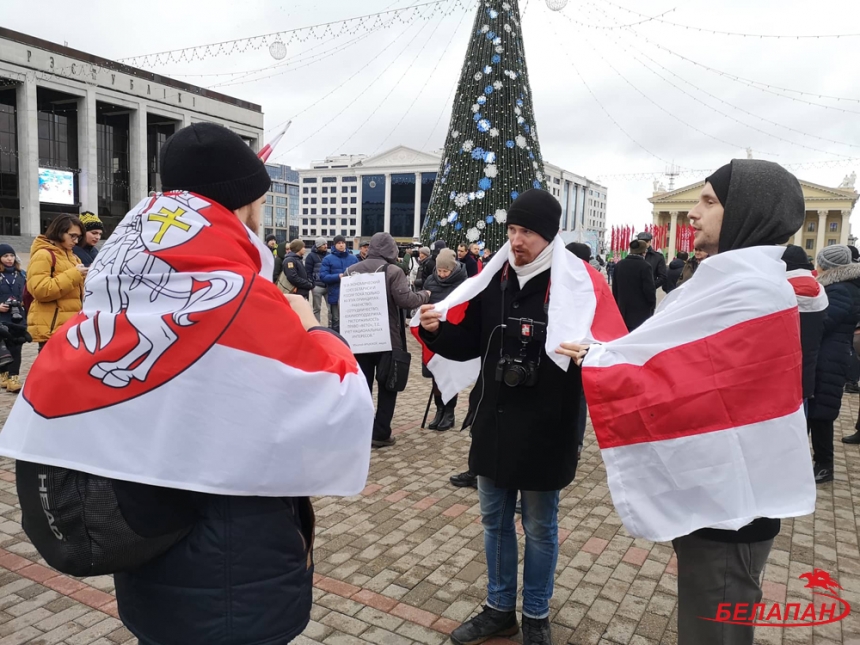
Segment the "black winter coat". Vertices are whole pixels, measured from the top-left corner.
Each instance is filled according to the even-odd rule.
[[[313,282],[315,286],[322,287],[326,286],[324,282],[320,279],[320,273],[322,261],[327,254],[327,252],[321,253],[317,251],[316,247],[313,247],[311,251],[305,256],[305,265],[308,278]]]
[[[0,304],[5,303],[11,298],[16,300],[22,302],[24,288],[26,280],[23,274],[19,271],[8,271],[4,270],[0,276]],[[27,317],[25,313],[21,320],[13,321],[11,310],[4,313],[0,312],[0,323],[5,324],[15,324],[27,326]],[[23,306],[21,311],[23,314]]]
[[[469,252],[463,258],[459,260],[465,267],[466,272],[468,277],[473,277],[479,273],[479,269],[477,261],[475,257]]]
[[[418,266],[416,270],[415,278],[413,284],[415,290],[422,290],[425,281],[431,274],[426,268],[432,265],[435,273],[435,260],[432,264],[429,257],[422,261],[418,260]]]
[[[515,272],[510,269],[506,289],[501,290],[501,273],[493,278],[485,290],[469,303],[464,320],[458,325],[442,323],[438,332],[432,334],[421,328],[421,337],[432,351],[446,358],[459,361],[481,358],[483,362],[480,376],[470,395],[470,409],[475,411],[468,468],[478,475],[490,478],[501,488],[541,491],[560,490],[572,482],[576,473],[578,441],[576,427],[580,404],[581,370],[572,364],[565,373],[546,355],[543,340],[531,342],[528,356],[540,357],[537,385],[530,387],[510,387],[495,380],[496,366],[504,352],[517,357],[520,344],[517,338],[505,337],[499,326],[511,317],[547,322],[544,306],[549,285],[550,270],[534,276],[521,291]],[[509,325],[509,331],[519,328]]]
[[[819,277],[819,282],[824,286],[829,302],[825,315],[823,336],[820,347],[816,369],[814,396],[810,401],[808,418],[816,420],[835,420],[838,416],[841,406],[844,386],[847,380],[852,361],[856,360],[852,348],[854,331],[860,318],[860,264],[852,264],[823,272]]]
[[[677,257],[671,261],[668,267],[666,283],[662,287],[665,293],[669,293],[677,287],[677,282],[681,275],[685,262]]]
[[[86,267],[91,266],[99,252],[99,248],[93,246],[84,247],[77,245],[72,250],[75,255],[80,259],[82,264]]]
[[[303,258],[294,252],[290,251],[284,258],[282,264],[282,270],[289,282],[297,289],[295,293],[304,297],[308,296],[309,292],[313,290],[314,284],[308,277]]]
[[[654,281],[655,289],[661,288],[665,283],[667,279],[667,268],[665,258],[662,253],[656,251],[652,248],[649,248],[646,253],[645,258],[652,270],[652,276]]]
[[[313,566],[309,547],[312,543],[313,527],[312,510],[308,499],[241,497],[194,494],[198,518],[190,534],[164,554],[135,571],[115,574],[116,593],[120,617],[130,631],[147,642],[159,645],[188,645],[194,643],[213,645],[285,645],[304,630],[308,622],[312,602]]]
[[[430,292],[429,304],[435,304],[442,301],[446,297],[458,286],[468,278],[465,268],[462,264],[458,263],[456,267],[447,278],[441,279],[436,272],[425,279],[423,285],[423,289]]]
[[[631,254],[617,264],[615,270],[612,285],[612,292],[628,330],[633,331],[653,315],[656,305],[656,292],[651,268],[644,257],[640,255]]]

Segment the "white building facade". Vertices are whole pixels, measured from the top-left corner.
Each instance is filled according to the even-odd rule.
[[[131,207],[151,191],[161,189],[158,158],[162,143],[178,129],[196,122],[215,122],[232,129],[257,151],[263,135],[263,114],[260,106],[0,27],[0,236],[34,237],[43,231],[54,217],[62,213],[78,214],[87,210],[99,214],[109,233]]]
[[[356,247],[362,238],[367,239],[377,232],[387,231],[400,243],[411,243],[419,238],[441,159],[441,152],[420,152],[402,145],[376,156],[354,155],[333,156],[312,164],[311,168],[298,171],[301,194],[299,237],[309,243],[320,236],[330,240],[337,235],[343,235]],[[547,163],[546,169],[550,191],[562,203],[562,234],[572,242],[581,228],[601,237],[605,229],[606,189],[585,178]]]

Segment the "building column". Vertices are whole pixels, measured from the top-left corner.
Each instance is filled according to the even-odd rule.
[[[96,107],[96,95],[93,89],[87,87],[86,94],[77,101],[78,117],[78,164],[80,169],[79,188],[81,211],[88,211],[98,214],[98,165],[97,142]]]
[[[147,132],[147,115],[145,103],[139,103],[137,109],[131,112],[129,116],[129,175],[130,185],[129,202],[132,207],[148,195]]]
[[[669,240],[668,257],[670,261],[674,258],[677,252],[677,243],[678,215],[678,211],[670,212],[669,225]]]
[[[827,230],[826,232],[828,210],[818,210],[818,223],[816,231],[817,235],[817,241],[816,245],[815,256],[825,247]]]
[[[849,241],[850,233],[850,220],[851,210],[842,210],[841,213],[842,217],[841,230],[840,244],[844,245],[848,245]]]
[[[18,147],[18,171],[20,214],[20,229],[22,235],[35,237],[41,233],[40,212],[38,189],[38,168],[39,164],[37,98],[37,82],[26,79],[16,90],[17,129]]]
[[[391,175],[387,172],[384,176],[385,185],[384,204],[384,218],[383,231],[390,232],[391,226]]]
[[[415,188],[414,211],[414,228],[413,237],[420,239],[421,229],[421,206],[422,172],[415,172]]]
[[[660,212],[655,210],[656,211],[652,211],[652,224],[656,226],[657,225],[659,225],[660,221]]]
[[[363,175],[356,175],[357,182],[356,215],[356,233],[359,238],[363,236],[362,208],[363,182]]]

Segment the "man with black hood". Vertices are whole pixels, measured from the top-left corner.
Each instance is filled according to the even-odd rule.
[[[548,320],[547,306],[555,238],[559,230],[561,206],[550,193],[537,189],[522,192],[507,211],[508,246],[502,249],[508,261],[490,278],[486,270],[475,280],[488,279],[487,287],[471,300],[459,325],[440,321],[441,314],[431,306],[422,307],[420,337],[432,352],[452,361],[482,360],[479,377],[470,397],[470,409],[474,410],[469,467],[477,475],[488,571],[487,603],[480,613],[453,631],[451,638],[456,645],[478,644],[494,636],[512,636],[519,631],[517,616],[517,539],[513,515],[518,493],[522,500],[522,524],[526,535],[523,580],[523,645],[551,644],[549,615],[558,551],[558,492],[572,482],[577,467],[578,438],[576,430],[580,397],[569,395],[581,389],[581,371],[573,366],[564,372],[546,353],[545,342],[530,342]],[[512,355],[533,366],[532,380],[520,382],[515,369],[507,370]],[[524,336],[528,338],[528,349],[522,349]]]
[[[716,616],[718,607],[726,603],[737,610],[753,607],[762,600],[761,579],[774,539],[780,530],[780,520],[760,516],[738,530],[703,528],[672,540],[678,560],[678,645],[753,645],[755,627],[748,622],[741,624],[701,619]],[[719,169],[706,179],[697,204],[688,214],[695,233],[695,247],[710,256],[753,247],[783,244],[801,227],[805,217],[805,202],[798,179],[772,161],[735,160]],[[563,343],[558,351],[581,363],[589,346],[574,343]],[[721,297],[731,301],[734,311],[743,307],[743,297],[761,297],[761,290],[725,293]],[[756,345],[738,348],[734,361],[741,364],[754,362],[758,359]],[[780,299],[783,293],[781,285],[769,283],[761,286]],[[685,287],[687,297],[699,286],[694,277]],[[700,470],[725,464],[710,464],[704,455]],[[711,411],[702,409],[699,417],[709,417]],[[678,508],[677,513],[689,513],[695,509]],[[811,477],[811,473],[796,473],[796,477]],[[794,441],[791,428],[786,437]],[[710,288],[706,281],[701,288]]]
[[[618,263],[615,269],[615,278],[611,286],[612,292],[628,330],[633,331],[654,314],[656,303],[656,290],[654,284],[653,273],[646,259],[646,254],[649,248],[644,241],[638,239],[630,241],[630,253]]]
[[[371,239],[366,260],[350,266],[345,270],[346,276],[384,271],[386,279],[386,287],[391,347],[405,350],[405,322],[402,309],[412,310],[428,302],[431,294],[427,291],[413,292],[410,288],[408,280],[398,264],[398,248],[393,236],[384,232],[375,233]],[[385,375],[380,375],[380,367],[384,370],[386,365],[390,365],[392,351],[360,354],[356,355],[357,361],[367,380],[368,385],[372,391],[375,376],[380,383],[378,390],[377,407],[372,436],[372,446],[379,448],[394,445],[397,441],[392,435],[391,423],[396,406],[397,392],[388,391],[381,383],[385,381]]]
[[[667,268],[665,258],[662,253],[658,252],[652,248],[652,243],[653,237],[651,233],[645,232],[637,234],[637,239],[647,244],[647,250],[644,257],[653,271],[655,289],[659,289],[665,284],[667,277]]]

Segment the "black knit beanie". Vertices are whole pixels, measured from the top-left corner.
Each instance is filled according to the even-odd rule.
[[[561,215],[561,205],[549,192],[539,189],[530,189],[519,195],[507,211],[507,224],[521,226],[537,233],[549,242],[553,241],[559,230]]]
[[[8,244],[0,244],[0,257],[7,254],[11,254],[16,255],[14,248]]]
[[[788,244],[785,248],[782,258],[786,265],[787,270],[790,271],[801,269],[812,271],[814,267],[810,261],[805,250],[798,245]]]
[[[588,262],[591,258],[591,247],[585,243],[572,242],[564,248],[582,260]]]
[[[729,189],[732,173],[732,168],[731,164],[725,164],[706,179],[706,183],[710,183],[721,205],[725,207],[728,200]]]
[[[160,155],[162,191],[186,190],[212,200],[230,210],[236,210],[257,200],[269,190],[271,182],[265,165],[239,136],[225,127],[211,123],[196,123],[179,130],[163,144]]]

